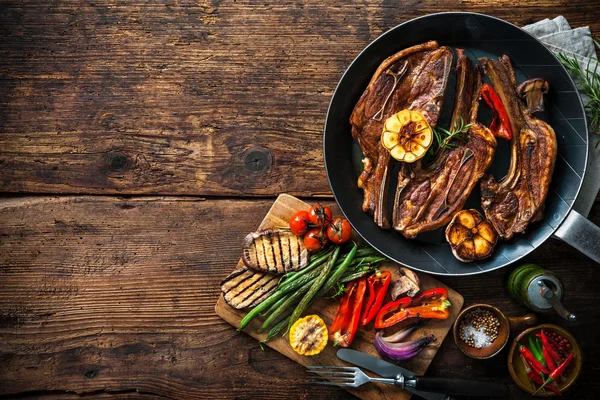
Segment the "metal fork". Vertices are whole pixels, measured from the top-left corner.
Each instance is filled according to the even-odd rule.
[[[369,382],[374,382],[397,385],[398,386],[404,387],[404,376],[399,375],[395,378],[376,378],[366,375],[363,371],[356,367],[319,366],[310,366],[306,372],[316,374],[311,377],[312,381],[308,382],[314,384],[344,386],[357,387]]]

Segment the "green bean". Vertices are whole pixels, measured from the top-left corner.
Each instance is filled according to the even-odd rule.
[[[263,311],[267,309],[276,302],[287,293],[283,292],[276,291],[272,294],[262,302],[252,309],[240,322],[240,324],[237,330],[240,331],[244,329],[249,323]]]
[[[284,302],[279,305],[263,323],[259,330],[262,331],[272,324],[272,322],[289,308],[296,305],[305,293],[309,291],[313,283],[314,282],[309,282],[303,286],[290,296],[288,296]]]
[[[367,257],[355,258],[350,266],[354,266],[362,264],[375,263],[385,261],[387,261],[387,258],[380,256],[369,256]]]
[[[322,255],[318,257],[313,259],[308,266],[299,271],[289,273],[283,276],[283,278],[279,282],[280,287],[288,284],[305,275],[324,263],[328,259],[329,255],[333,252],[333,248],[332,250],[326,252]]]
[[[355,257],[359,257],[375,255],[380,255],[380,253],[374,249],[369,247],[362,247],[364,248],[359,248],[356,252]]]
[[[307,275],[296,280],[283,288],[275,290],[272,294],[250,311],[240,322],[238,329],[238,332],[242,330],[255,318],[261,313],[269,308],[290,292],[294,291],[305,284],[312,281],[321,274],[321,268],[317,268]]]
[[[278,291],[291,292],[289,291],[295,290],[299,287],[303,286],[304,284],[313,280],[320,275],[322,271],[325,267],[325,264],[322,264],[312,271],[290,282],[286,282],[276,289]]]
[[[355,245],[340,266],[336,268],[333,274],[332,273],[324,284],[323,284],[318,296],[316,297],[320,297],[320,295],[324,294],[334,287],[336,283],[348,268],[350,265],[354,257],[357,250],[357,245]]]
[[[357,272],[350,274],[346,274],[341,277],[339,281],[341,283],[346,283],[362,277],[369,273],[369,269],[366,270]]]
[[[287,317],[278,322],[269,332],[266,338],[261,341],[261,343],[264,343],[270,340],[274,337],[288,324],[289,318],[290,317]]]
[[[294,310],[290,318],[286,332],[287,332],[312,301],[313,297],[318,293],[325,282],[326,282],[330,272],[337,261],[340,251],[340,247],[337,247],[331,255],[327,263],[320,276],[316,278],[308,291]]]
[[[282,304],[287,298],[288,297],[284,296],[277,301],[273,304],[271,306],[266,312],[260,314],[260,316],[264,317],[270,314]]]

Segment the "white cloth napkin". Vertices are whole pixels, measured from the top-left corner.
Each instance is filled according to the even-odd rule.
[[[572,29],[567,20],[562,15],[551,20],[545,19],[522,28],[539,39],[555,54],[562,53],[570,57],[577,59],[582,69],[594,69],[598,63],[596,52],[589,27],[584,27]],[[600,137],[590,130],[589,135],[589,153],[585,176],[580,193],[574,204],[574,209],[584,216],[588,215],[600,188],[600,146],[595,147]],[[582,99],[585,105],[590,100],[581,92]],[[576,78],[575,83],[579,84]]]

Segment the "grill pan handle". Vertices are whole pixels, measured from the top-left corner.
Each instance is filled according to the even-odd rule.
[[[600,264],[600,227],[592,223],[586,218],[574,210],[571,210],[560,227],[554,233],[555,236],[561,239],[593,260]]]

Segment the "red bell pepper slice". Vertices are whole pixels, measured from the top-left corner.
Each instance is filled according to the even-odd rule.
[[[368,280],[369,292],[369,296],[363,315],[361,322],[361,326],[365,326],[371,322],[376,316],[383,303],[391,281],[391,272],[386,270],[385,271],[381,271],[369,276]]]
[[[427,319],[445,319],[449,317],[450,313],[448,309],[451,305],[448,299],[448,291],[444,288],[436,288],[424,292],[415,298],[405,297],[389,303],[382,307],[377,315],[375,322],[375,328],[380,329],[388,327],[407,319],[417,317]],[[391,312],[393,314],[388,317]]]
[[[358,328],[363,301],[366,290],[367,283],[366,276],[349,283],[341,300],[337,315],[329,331],[330,335],[329,338],[333,341],[335,346],[349,347]]]
[[[496,137],[501,137],[507,140],[512,139],[513,134],[506,110],[500,98],[494,89],[489,84],[485,83],[482,86],[481,93],[484,100],[494,113],[494,116],[489,128]]]

